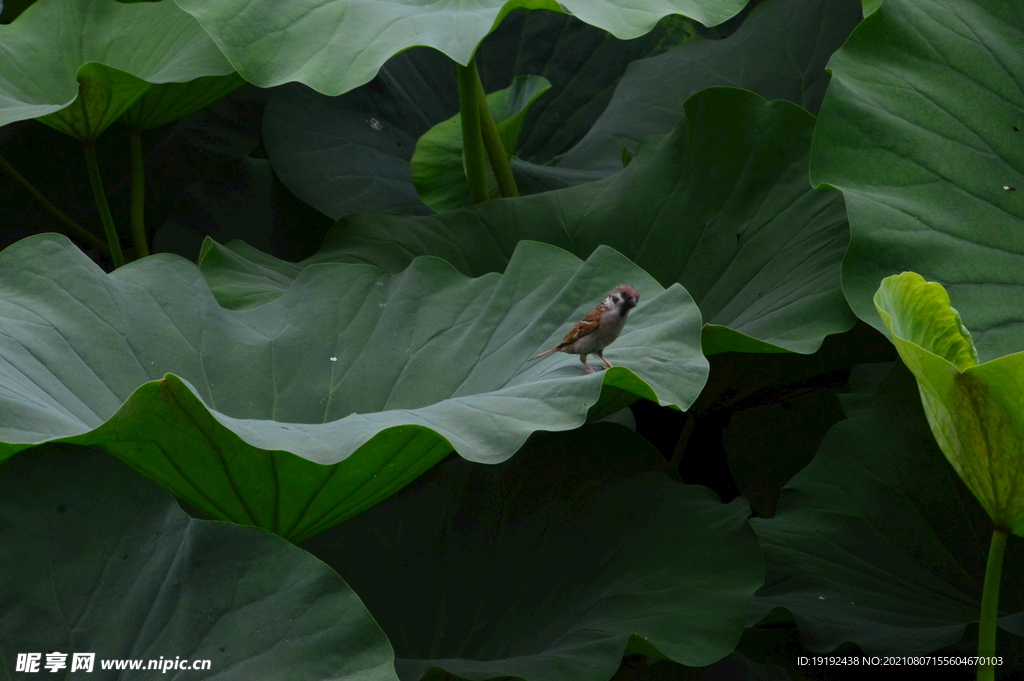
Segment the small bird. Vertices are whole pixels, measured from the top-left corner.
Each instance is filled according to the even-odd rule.
[[[531,361],[557,351],[578,355],[586,368],[586,375],[595,372],[586,361],[587,354],[597,354],[608,368],[613,367],[603,355],[603,350],[619,336],[625,324],[629,311],[637,305],[640,293],[634,288],[627,285],[621,285],[614,289],[604,301],[573,327],[558,345],[531,358]]]

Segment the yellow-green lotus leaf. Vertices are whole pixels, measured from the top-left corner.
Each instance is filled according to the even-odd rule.
[[[905,272],[884,279],[874,298],[876,308],[889,331],[903,361],[916,377],[924,408],[933,434],[946,457],[989,514],[996,526],[1024,537],[1024,351],[979,364],[975,345],[941,284],[926,281],[917,273]]]

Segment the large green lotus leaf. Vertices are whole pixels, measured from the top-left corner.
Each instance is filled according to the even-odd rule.
[[[912,374],[898,361],[889,376],[880,385],[870,407],[831,428],[813,461],[790,481],[774,519],[755,518],[751,522],[763,548],[766,564],[765,586],[754,599],[754,621],[775,607],[784,607],[793,614],[806,645],[814,651],[828,651],[845,642],[854,642],[870,654],[902,654],[932,651],[960,640],[967,624],[978,621],[992,523],[943,458],[930,432]],[[1000,600],[1003,627],[1018,634],[1024,633],[1024,590],[1019,580],[1005,579]],[[1019,575],[1024,568],[1024,544],[1011,538],[1003,574]]]
[[[420,46],[390,58],[370,83],[338,97],[327,97],[298,84],[277,88],[265,111],[263,132],[267,153],[283,182],[298,196],[334,220],[349,214],[393,211],[429,213],[416,192],[408,166],[418,138],[430,128],[459,112],[455,67],[444,54]],[[532,106],[522,134],[523,153],[532,159],[549,159],[571,147],[589,128],[607,104],[615,83],[631,61],[666,48],[690,37],[693,28],[680,17],[663,20],[654,32],[626,42],[563,13],[519,10],[510,14],[482,43],[476,59],[486,91],[502,90],[517,76],[538,74],[552,83],[552,91]]]
[[[748,89],[769,100],[784,99],[800,105],[812,113],[817,113],[829,81],[824,67],[831,54],[840,47],[861,19],[860,0],[768,0],[758,4],[735,32],[725,39],[689,41],[666,53],[633,62],[619,82],[606,110],[574,148],[559,158],[554,165],[563,169],[583,169],[611,174],[621,168],[620,156],[623,148],[634,149],[645,137],[668,133],[677,122],[686,100],[701,89],[714,86],[730,86]]]
[[[874,298],[875,305],[903,360],[917,378],[922,402],[933,434],[945,456],[988,513],[995,526],[1024,537],[1024,351],[978,364],[978,354],[958,312],[950,306],[949,295],[939,283],[925,281],[918,273],[906,272],[884,279]]]
[[[568,433],[534,435],[510,462],[484,467],[453,458],[441,464],[404,491],[369,512],[303,545],[337,570],[355,588],[396,649],[396,668],[403,681],[417,681],[438,668],[464,679],[481,680],[500,677],[562,681],[605,681],[613,676],[625,651],[638,652],[695,666],[709,665],[730,653],[740,638],[753,592],[762,584],[763,569],[759,548],[748,523],[749,507],[742,498],[723,505],[708,488],[671,481],[663,458],[640,436],[616,424],[596,424]]]
[[[433,47],[460,64],[467,64],[481,41],[514,9],[567,11],[586,23],[607,30],[620,39],[635,38],[653,29],[660,18],[679,13],[711,26],[725,21],[743,9],[746,0],[562,0],[476,0],[472,3],[449,0],[427,3],[416,0],[312,0],[308,2],[283,4],[269,0],[176,0],[181,8],[194,15],[245,79],[264,88],[297,80],[326,95],[339,95],[371,80],[389,57],[415,46]]]
[[[690,98],[684,106],[686,115],[669,136],[640,153],[621,174],[604,180],[544,194],[490,202],[429,217],[392,215],[356,216],[343,220],[333,229],[320,253],[303,263],[364,262],[398,272],[416,255],[436,255],[472,277],[505,269],[518,241],[528,239],[551,243],[584,257],[606,243],[644,268],[663,285],[681,282],[698,303],[705,323],[704,350],[707,354],[729,350],[815,352],[825,335],[846,330],[855,322],[840,291],[839,270],[849,237],[841,193],[811,189],[806,174],[814,116],[785,101],[767,102],[751,92],[729,88],[710,88]],[[229,256],[240,274],[248,270],[240,250]],[[231,296],[220,297],[229,306]]]
[[[20,674],[11,675],[18,653],[44,652],[39,667],[45,677],[46,653],[57,651],[67,655],[61,678],[119,679],[134,676],[130,672],[102,669],[103,661],[123,659],[211,661],[207,671],[175,670],[166,678],[384,681],[396,679],[392,647],[354,591],[335,572],[306,552],[262,530],[221,522],[190,519],[166,493],[105,453],[52,444],[8,461],[0,471],[0,596],[0,659],[6,660],[3,678],[26,678]],[[73,653],[95,653],[94,669],[69,674]]]
[[[1024,40],[1024,5],[996,0],[965,2],[958,0],[887,0],[862,24],[829,63],[833,76],[815,134],[811,180],[840,188],[846,196],[852,229],[851,246],[843,268],[844,291],[858,317],[887,333],[871,303],[882,278],[908,269],[945,285],[955,306],[965,315],[982,362],[1020,350],[1024,320],[1024,172],[1024,85],[1017,65]]]
[[[409,165],[420,198],[432,209],[439,212],[471,205],[464,165],[461,113],[435,125],[418,139]],[[495,121],[495,127],[508,158],[517,152],[523,122],[532,104],[550,89],[550,82],[539,76],[519,76],[514,79],[511,87],[487,94],[488,107]],[[499,196],[496,179],[488,164],[488,182],[491,199]]]
[[[235,71],[195,20],[170,2],[125,4],[110,0],[40,0],[18,17],[11,25],[0,25],[0,124],[37,117],[57,128],[84,139],[92,139],[117,118],[145,91],[147,83],[187,82],[203,76],[223,76]],[[82,99],[62,115],[54,115],[78,100],[81,81]]]
[[[297,542],[358,513],[393,493],[453,450],[472,460],[493,463],[509,458],[534,430],[564,431],[609,414],[639,397],[686,409],[701,391],[709,367],[699,347],[700,312],[682,286],[663,287],[611,248],[599,249],[585,262],[551,245],[523,243],[504,274],[468,279],[437,258],[420,258],[396,276],[362,264],[306,267],[282,297],[249,310],[231,311],[218,305],[196,265],[176,256],[158,254],[106,275],[64,237],[40,234],[0,252],[0,401],[0,459],[39,442],[58,440],[102,446],[211,517],[260,526]],[[643,296],[620,339],[604,353],[617,368],[585,376],[580,362],[562,353],[532,362],[527,359],[557,343],[569,328],[618,284],[633,284]]]

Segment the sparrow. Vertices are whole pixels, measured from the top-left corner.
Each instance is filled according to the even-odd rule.
[[[635,288],[626,285],[621,285],[614,289],[604,301],[573,327],[558,345],[533,357],[529,361],[542,357],[557,351],[578,355],[586,368],[586,374],[595,373],[586,360],[588,354],[597,354],[608,368],[613,367],[603,355],[603,350],[619,336],[625,324],[629,311],[638,305],[639,293]]]

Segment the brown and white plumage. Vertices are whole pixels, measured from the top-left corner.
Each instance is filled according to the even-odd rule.
[[[597,354],[608,368],[613,367],[603,355],[603,350],[619,336],[625,324],[629,311],[637,305],[640,293],[634,288],[623,284],[614,289],[604,301],[573,327],[558,345],[531,358],[536,359],[557,351],[580,355],[587,374],[595,372],[586,361],[587,354]]]

